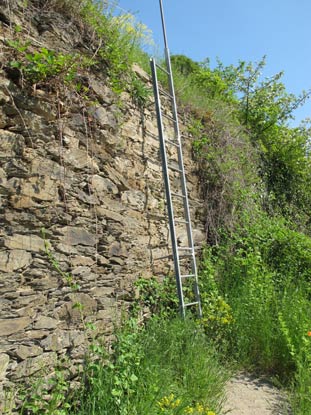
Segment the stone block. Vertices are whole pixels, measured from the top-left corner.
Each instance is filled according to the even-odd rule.
[[[35,294],[33,295],[28,295],[19,297],[17,304],[16,302],[16,307],[18,311],[21,307],[26,307],[31,306],[35,307],[40,306],[46,303],[47,299],[46,295],[42,294]]]
[[[65,227],[57,230],[63,235],[61,238],[61,242],[65,245],[77,245],[94,246],[96,243],[96,239],[95,235],[94,235],[85,229],[78,227],[67,226]]]
[[[80,170],[85,168],[90,165],[90,159],[86,151],[78,148],[74,148],[76,149],[71,149],[63,151],[63,156],[65,163],[71,165],[74,169],[78,169]]]
[[[32,319],[34,319],[36,316],[36,311],[34,307],[30,306],[26,307],[23,307],[16,310],[15,311],[16,315],[20,317],[28,316],[29,317]]]
[[[44,101],[34,97],[29,98],[23,94],[24,95],[19,95],[15,97],[15,102],[18,107],[36,114],[42,117],[47,121],[51,121],[55,119],[56,117],[56,113],[54,109],[50,103]]]
[[[117,241],[115,241],[109,246],[108,251],[108,253],[110,257],[127,257],[128,255],[127,249],[126,249],[124,245]]]
[[[145,207],[146,201],[146,196],[144,192],[134,190],[130,190],[122,193],[121,200],[124,204],[129,205],[134,209],[136,209],[140,211],[143,211]]]
[[[115,291],[114,287],[95,287],[91,289],[90,292],[93,295],[91,296],[105,298],[108,296],[111,296],[114,292]]]
[[[116,117],[113,112],[110,111],[103,107],[97,107],[92,115],[94,116],[94,117],[98,122],[102,128],[106,128],[110,129],[115,130],[117,126],[117,121]]]
[[[31,178],[23,184],[23,192],[24,194],[32,197],[41,201],[53,201],[57,200],[58,190],[56,185],[55,180],[53,180],[48,176],[43,176],[36,178]]]
[[[43,339],[40,344],[46,351],[61,351],[61,350],[69,347],[70,345],[70,339],[69,334],[67,331],[61,330],[55,330],[52,334]]]
[[[76,347],[82,345],[85,341],[85,334],[84,330],[83,332],[76,330],[72,330],[70,331],[69,332],[70,343],[72,344]]]
[[[65,175],[65,168],[59,164],[53,161],[46,158],[35,157],[35,158],[31,160],[31,171],[36,174],[38,174],[42,176],[46,175],[51,177],[51,179],[56,180],[65,180],[65,176],[66,178],[67,183],[69,179],[69,173],[67,170]]]
[[[22,235],[16,234],[11,236],[7,236],[4,240],[4,245],[8,248],[13,250],[16,249],[29,251],[36,252],[44,251],[45,249],[45,244],[43,239],[35,235]]]
[[[36,345],[27,346],[23,345],[19,345],[14,351],[14,353],[20,360],[24,360],[30,357],[34,357],[42,354],[43,353],[43,349],[40,347]]]
[[[110,88],[102,82],[98,81],[95,77],[91,76],[89,78],[89,84],[90,86],[99,98],[104,102],[108,104],[112,104],[116,99],[116,96]]]
[[[84,256],[77,256],[73,258],[72,258],[71,262],[74,267],[79,266],[90,266],[94,264],[96,262],[92,258]]]
[[[50,352],[48,353],[44,353],[39,356],[29,358],[20,363],[16,368],[12,375],[12,379],[19,379],[28,377],[41,370],[46,370],[50,367],[56,366],[57,358],[57,354],[54,352]]]
[[[108,265],[109,261],[107,258],[101,255],[97,255],[96,259],[97,261],[96,265],[99,266],[93,270],[95,271],[93,272],[97,272],[99,274],[104,270],[100,267]]]
[[[149,82],[151,81],[150,77],[147,72],[144,71],[140,66],[135,63],[132,66],[132,70],[145,82]]]
[[[35,323],[34,326],[35,329],[52,329],[56,328],[58,324],[58,320],[55,319],[50,317],[44,316],[40,316]]]
[[[4,251],[0,252],[0,271],[7,272],[12,272],[28,266],[30,265],[32,260],[32,256],[29,252],[22,250],[12,250],[8,251]]]
[[[33,276],[30,283],[33,288],[38,291],[45,291],[49,290],[56,289],[60,286],[58,277],[49,277],[49,276],[42,278],[37,278],[37,276],[35,276],[33,271],[31,271],[30,276]],[[38,274],[41,276],[42,274],[43,276],[46,271],[42,270],[38,270]]]
[[[10,335],[18,332],[25,329],[31,322],[31,319],[28,317],[22,317],[20,318],[0,319],[0,335],[3,336],[8,336]]]
[[[14,133],[6,130],[0,129],[0,159],[5,157],[6,158],[14,157],[18,156],[22,156],[24,149],[25,144],[23,136]]]
[[[107,193],[110,194],[108,193],[115,195],[119,193],[118,187],[108,178],[105,178],[98,175],[94,175],[91,180],[91,185],[94,191],[100,196],[101,192],[104,195],[102,196],[107,197]]]
[[[119,213],[111,211],[100,206],[98,207],[96,207],[96,211],[99,217],[105,218],[118,222],[122,223],[124,220],[125,219],[124,216]]]
[[[73,305],[77,304],[77,303],[82,305],[82,310],[84,315],[85,314],[94,313],[97,309],[97,304],[96,300],[89,295],[84,293],[73,293],[68,295],[69,299],[71,300],[72,304]]]
[[[56,248],[59,252],[70,255],[77,254],[78,254],[78,252],[73,246],[66,243],[61,243],[57,245]]]
[[[121,135],[125,137],[128,138],[136,142],[143,142],[143,134],[141,130],[138,126],[139,126],[139,123],[134,123],[132,119],[122,125]]]
[[[45,337],[49,334],[49,331],[47,330],[30,330],[23,333],[23,337],[19,340],[23,340],[28,339],[32,341],[35,340],[39,340]]]

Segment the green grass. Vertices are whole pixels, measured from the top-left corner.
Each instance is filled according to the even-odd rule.
[[[311,309],[309,280],[310,270],[308,247],[311,239],[307,236],[293,231],[281,220],[269,218],[263,214],[254,221],[244,222],[244,229],[240,229],[232,238],[213,251],[205,262],[205,266],[209,269],[208,273],[202,275],[204,287],[211,286],[211,277],[216,283],[218,291],[228,303],[232,317],[230,324],[217,328],[222,335],[222,342],[216,339],[219,351],[235,361],[241,368],[271,376],[288,391],[294,415],[311,414],[310,388],[311,384]]]
[[[80,396],[79,403],[72,412],[77,415],[120,414],[154,415],[162,413],[171,414],[186,414],[188,409],[200,405],[218,414],[220,410],[224,391],[224,385],[229,375],[229,371],[223,368],[212,345],[207,337],[194,321],[177,319],[167,320],[159,318],[153,318],[147,324],[145,328],[139,328],[135,325],[124,329],[118,334],[113,354],[105,362],[101,361],[90,363],[86,369],[86,376],[84,380],[84,388]]]

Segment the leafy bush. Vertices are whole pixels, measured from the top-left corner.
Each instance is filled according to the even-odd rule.
[[[227,188],[238,187],[244,194],[251,193],[249,185],[259,194],[261,206],[269,212],[279,212],[284,216],[295,221],[303,229],[308,231],[311,199],[310,150],[309,152],[310,129],[306,123],[297,128],[290,128],[287,122],[293,118],[293,111],[305,102],[310,97],[310,91],[304,91],[298,96],[288,93],[282,81],[282,71],[269,78],[262,78],[262,72],[265,66],[265,57],[257,63],[240,62],[237,66],[225,66],[219,61],[214,69],[210,69],[209,60],[199,64],[182,55],[172,56],[177,94],[180,102],[186,110],[191,112],[195,118],[195,149],[206,162],[201,167],[204,187],[206,185],[210,207],[215,203],[216,207],[209,216],[216,219],[220,210],[222,210],[220,217],[226,217],[226,209],[222,209],[216,204],[222,199],[227,201],[227,210],[234,209],[234,203],[240,199],[239,195],[222,189],[223,174],[230,178]],[[250,184],[249,179],[250,164],[253,164],[252,179]],[[219,232],[223,224],[215,220],[215,225]],[[236,173],[241,172],[240,178],[246,177],[246,187]]]
[[[175,279],[171,277],[167,277],[161,282],[154,277],[148,279],[140,278],[134,284],[139,292],[137,300],[134,303],[132,312],[142,311],[146,308],[151,315],[160,315],[165,318],[175,315],[178,310],[178,299],[176,293],[176,288]]]

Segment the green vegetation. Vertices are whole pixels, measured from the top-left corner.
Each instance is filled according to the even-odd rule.
[[[152,42],[150,31],[143,24],[137,23],[133,15],[125,14],[118,16],[114,15],[114,8],[109,2],[88,0],[46,0],[44,6],[46,10],[50,9],[66,15],[76,23],[83,36],[83,42],[90,45],[83,53],[79,49],[74,53],[68,53],[62,49],[48,49],[43,47],[39,48],[32,40],[25,42],[23,29],[19,26],[15,27],[13,40],[9,40],[5,43],[11,50],[12,60],[3,63],[9,75],[23,87],[38,87],[58,90],[65,85],[87,98],[88,86],[84,77],[91,68],[106,75],[107,82],[115,93],[119,94],[125,90],[129,91],[137,105],[143,106],[149,96],[149,92],[131,69],[133,63],[144,63],[148,60],[146,55],[141,48],[142,43],[147,44]],[[40,6],[36,0],[31,0],[24,6],[31,9]]]
[[[286,92],[281,73],[265,80],[261,74],[266,62],[264,58],[257,64],[243,62],[226,67],[219,62],[213,70],[208,60],[200,64],[180,55],[172,57],[176,90],[181,110],[187,115],[204,196],[207,245],[200,266],[203,318],[199,323],[189,319],[181,321],[172,317],[177,304],[173,289],[167,278],[163,285],[154,279],[138,281],[141,297],[132,311],[134,316],[141,307],[148,307],[153,317],[148,322],[140,324],[132,317],[117,331],[112,353],[108,354],[100,344],[93,344],[84,369],[80,388],[76,394],[62,375],[57,374],[51,385],[26,393],[22,414],[86,415],[111,414],[199,414],[212,415],[220,412],[223,386],[228,375],[219,362],[230,361],[239,367],[271,375],[289,391],[294,415],[311,414],[311,291],[311,201],[310,128],[307,122],[298,127],[289,127],[293,111],[309,97],[309,91],[297,97]],[[92,44],[90,56],[68,55],[22,43],[20,27],[15,34],[16,40],[7,44],[16,52],[9,68],[17,70],[28,86],[38,83],[51,85],[54,79],[69,84],[90,67],[103,70],[115,92],[130,91],[135,102],[144,107],[148,98],[148,91],[128,68],[135,60],[148,69],[146,56],[140,49],[141,42],[150,39],[144,27],[135,24],[131,15],[116,18],[109,7],[92,0],[49,0],[50,6],[76,19],[83,27]],[[51,398],[45,402],[43,397],[48,394]]]
[[[223,367],[214,348],[205,332],[191,319],[183,321],[178,318],[154,315],[145,325],[138,324],[136,317],[128,319],[120,329],[116,330],[116,336],[110,355],[99,342],[91,345],[81,378],[81,386],[72,391],[70,381],[66,380],[66,361],[61,370],[57,369],[54,375],[44,382],[39,378],[31,388],[20,393],[23,404],[20,414],[63,415],[131,414],[170,415],[177,414],[214,415],[219,413],[223,399],[224,385],[229,376],[229,371]]]
[[[196,329],[193,321],[182,321],[178,319],[152,318],[144,328],[138,326],[136,320],[129,320],[120,332],[116,334],[117,339],[108,363],[103,365],[102,360],[88,364],[85,373],[86,381],[82,390],[77,408],[74,408],[72,413],[79,415],[99,414],[173,414],[202,413],[211,415],[219,410],[224,383],[228,376],[220,364],[205,334],[200,330]],[[189,409],[196,406],[204,407],[204,412],[197,410],[189,413]]]
[[[242,367],[268,374],[277,378],[280,383],[292,390],[294,414],[306,414],[310,412],[310,397],[309,388],[311,384],[310,362],[311,354],[310,321],[311,323],[309,278],[310,274],[310,238],[287,227],[283,219],[270,218],[263,212],[255,218],[245,218],[245,222],[230,238],[217,246],[207,250],[203,267],[209,271],[203,278],[203,285],[206,280],[217,281],[217,288],[229,305],[233,319],[226,325],[220,326],[221,339],[216,339],[220,352],[232,357]]]
[[[42,48],[32,53],[28,52],[29,43],[24,44],[19,41],[8,41],[8,45],[14,49],[19,60],[10,61],[10,67],[19,70],[23,78],[32,84],[36,84],[39,82],[51,81],[53,79],[64,82],[69,83],[77,77],[77,72],[79,68],[91,67],[93,63],[90,59],[83,58],[77,55],[66,55]]]
[[[264,59],[255,65],[241,62],[237,67],[224,67],[220,62],[214,71],[206,64],[197,64],[182,56],[176,56],[173,60],[181,93],[180,99],[193,109],[193,120],[189,129],[194,138],[193,144],[199,167],[205,198],[206,225],[208,237],[207,246],[201,265],[201,290],[204,303],[203,327],[211,337],[219,353],[233,359],[240,367],[270,375],[290,391],[292,407],[295,414],[311,414],[310,388],[311,384],[311,324],[310,301],[311,252],[310,225],[310,130],[307,123],[293,129],[288,124],[293,110],[307,99],[309,93],[303,92],[299,98],[287,93],[281,81],[281,73],[271,78],[260,80],[260,73],[264,66]],[[202,100],[198,101],[196,93],[203,94]],[[190,85],[195,91],[193,100]]]

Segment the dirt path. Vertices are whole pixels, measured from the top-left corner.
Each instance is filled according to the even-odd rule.
[[[256,378],[250,375],[244,374],[239,374],[228,382],[226,394],[227,396],[227,401],[224,407],[223,414],[234,415],[291,415],[287,407],[285,398],[279,390],[265,380]]]

